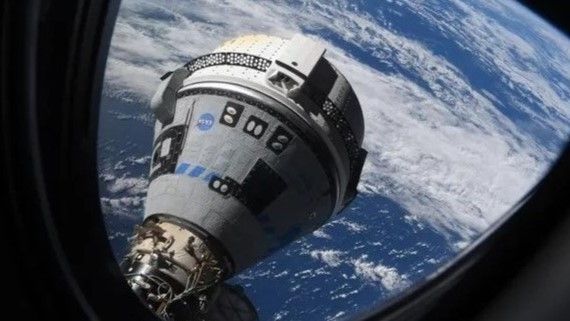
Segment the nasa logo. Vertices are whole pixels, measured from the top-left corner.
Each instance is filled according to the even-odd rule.
[[[206,131],[211,129],[214,124],[214,117],[212,114],[208,113],[203,113],[199,118],[197,124],[198,129],[202,131]]]

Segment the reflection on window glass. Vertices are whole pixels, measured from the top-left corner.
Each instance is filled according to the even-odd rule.
[[[284,248],[226,281],[230,285],[242,288],[262,320],[347,320],[420,282],[468,246],[536,184],[563,148],[570,130],[570,43],[567,38],[529,10],[512,1],[405,1],[287,1],[130,1],[121,4],[108,59],[101,109],[99,151],[101,202],[111,242],[118,261],[131,249],[128,241],[135,225],[142,222],[152,166],[170,166],[168,156],[180,142],[175,129],[155,145],[155,115],[149,106],[163,76],[234,38],[260,34],[288,39],[299,33],[327,49],[325,57],[348,79],[361,105],[365,124],[363,148],[368,152],[355,200],[313,233],[297,239]],[[267,148],[279,148],[296,134],[282,126],[282,139],[259,114],[252,116],[246,105],[240,122],[253,121],[249,135],[246,127],[238,130],[249,139],[273,139]],[[210,179],[218,174],[209,168],[215,164],[172,164],[172,170],[204,180],[220,192],[224,182]],[[284,183],[264,162],[252,164],[256,180],[272,183],[268,193],[274,198],[285,189]],[[225,119],[205,113],[180,117],[195,117],[198,131],[206,132],[219,124]],[[227,127],[241,110],[221,102]],[[257,195],[268,190],[253,186],[246,192]],[[257,203],[272,201],[258,196]]]

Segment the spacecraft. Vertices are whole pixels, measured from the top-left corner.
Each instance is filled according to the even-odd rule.
[[[287,39],[263,35],[252,35],[230,40],[210,53],[192,60],[180,68],[165,74],[150,104],[155,116],[154,142],[143,224],[137,227],[131,241],[131,249],[122,263],[122,268],[129,284],[147,306],[166,319],[176,319],[182,312],[187,320],[256,320],[255,311],[245,297],[223,282],[229,278],[300,237],[317,229],[354,199],[366,153],[362,146],[364,122],[360,104],[349,82],[324,56],[325,48],[317,42],[300,35]],[[220,301],[229,302],[233,312],[221,311]]]

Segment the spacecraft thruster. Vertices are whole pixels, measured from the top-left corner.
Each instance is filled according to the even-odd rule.
[[[169,318],[183,305],[193,312],[193,319],[215,320],[210,314],[220,293],[220,286],[225,280],[300,237],[322,226],[331,216],[346,207],[356,195],[362,167],[367,153],[362,147],[364,120],[359,102],[347,79],[324,57],[325,48],[314,40],[298,35],[286,39],[263,35],[255,35],[236,38],[225,43],[211,53],[194,59],[182,67],[164,75],[150,105],[156,118],[154,132],[154,143],[143,224],[137,227],[131,241],[131,249],[121,266],[130,285],[146,304],[164,318]],[[249,319],[241,315],[235,320],[256,320],[254,310]]]

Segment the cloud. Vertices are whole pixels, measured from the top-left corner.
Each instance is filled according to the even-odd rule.
[[[344,253],[345,252],[334,250],[314,250],[310,252],[310,256],[314,259],[319,260],[332,267],[335,267],[339,266],[342,262],[341,257]]]
[[[331,222],[326,226],[335,225],[341,225],[347,228],[347,230],[353,233],[358,233],[363,231],[366,230],[366,226],[348,220],[348,219],[342,217],[340,218],[335,220]]]
[[[500,80],[509,87],[513,94],[509,97],[511,101],[503,103],[510,104],[521,113],[532,116],[537,123],[559,138],[556,142],[567,139],[570,119],[569,98],[570,93],[568,76],[570,72],[569,56],[570,44],[566,37],[522,6],[511,2],[491,1],[475,3],[454,0],[449,3],[462,14],[462,19],[445,19],[441,11],[433,10],[432,3],[406,2],[412,10],[438,28],[443,35],[449,39],[456,39],[459,46],[477,57],[480,68],[490,71],[500,76]],[[498,18],[494,19],[480,13],[484,10],[490,11]],[[557,72],[566,75],[558,79]]]
[[[331,239],[331,236],[327,233],[321,228],[322,229],[315,230],[312,234],[314,237],[327,239]]]
[[[398,273],[397,269],[378,263],[374,263],[366,260],[367,257],[365,255],[353,261],[355,274],[367,281],[379,283],[388,291],[397,291],[406,288],[410,283],[406,276]]]
[[[369,152],[359,187],[360,192],[384,195],[394,200],[417,217],[444,233],[460,234],[466,241],[476,237],[522,197],[542,175],[556,155],[560,144],[568,137],[570,113],[568,41],[532,16],[537,35],[530,38],[504,26],[504,22],[480,13],[487,9],[506,20],[511,12],[526,18],[529,14],[512,2],[486,2],[478,6],[450,0],[461,20],[431,9],[438,6],[431,2],[400,1],[392,5],[412,10],[462,49],[473,54],[473,65],[496,75],[498,88],[504,88],[509,101],[474,85],[463,69],[421,40],[398,31],[382,18],[383,12],[365,12],[349,1],[258,2],[245,0],[223,1],[197,0],[190,5],[186,2],[125,1],[122,5],[113,37],[105,78],[105,94],[139,100],[144,107],[158,85],[161,74],[213,49],[225,40],[245,34],[264,33],[287,37],[300,31],[329,47],[327,56],[351,81],[362,105],[366,122],[364,146]],[[110,188],[118,190],[132,183],[145,189],[135,181],[121,181]],[[547,51],[534,40],[541,37],[553,42]],[[555,82],[544,71],[560,70]],[[526,117],[515,117],[504,112],[505,108]],[[543,137],[555,137],[550,144],[544,144]]]
[[[328,321],[332,321],[339,320],[345,318],[347,313],[344,311],[340,311],[333,316],[329,316],[325,319]]]
[[[145,197],[139,196],[128,196],[126,197],[119,197],[115,198],[109,197],[101,197],[100,199],[102,211],[105,215],[113,215],[131,218],[140,218],[140,214],[142,214],[142,206],[145,200]]]
[[[116,178],[110,182],[107,186],[107,190],[112,193],[118,193],[125,192],[131,195],[138,195],[145,194],[147,190],[148,186],[148,179],[145,177],[128,177],[124,174],[122,177]]]

